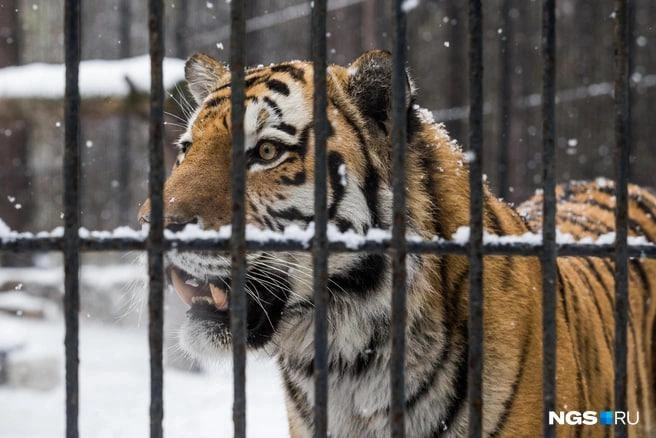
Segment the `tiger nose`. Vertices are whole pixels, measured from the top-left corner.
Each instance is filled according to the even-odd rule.
[[[200,223],[197,217],[188,217],[172,216],[168,215],[164,217],[164,228],[172,232],[178,232],[183,230],[187,225]],[[151,217],[150,212],[145,212],[140,215],[139,220],[141,224],[146,224],[151,222]]]
[[[172,232],[177,232],[182,231],[187,225],[194,224],[198,224],[199,222],[197,217],[189,218],[184,218],[172,216],[166,216],[164,219],[164,227]]]

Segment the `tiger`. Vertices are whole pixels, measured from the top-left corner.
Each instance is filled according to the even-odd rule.
[[[328,261],[328,434],[332,437],[381,437],[390,435],[390,387],[392,272],[390,256],[383,253],[330,253]],[[467,394],[469,263],[465,255],[428,253],[407,254],[407,313],[405,363],[405,431],[407,437],[464,437],[469,429]],[[292,61],[249,69],[245,73],[245,150],[247,171],[245,213],[248,227],[281,233],[293,226],[305,229],[312,226],[314,186],[313,63]],[[328,130],[327,147],[328,227],[332,231],[365,235],[376,230],[390,230],[393,199],[391,185],[391,54],[375,49],[364,53],[347,66],[329,65],[326,72]],[[536,437],[543,433],[541,260],[534,256],[485,255],[483,268],[484,315],[483,432],[488,437]],[[289,433],[292,438],[313,437],[314,314],[311,253],[253,251],[246,255],[247,348],[270,355],[277,364],[285,397]],[[185,79],[196,106],[178,143],[178,155],[164,188],[165,226],[173,232],[189,226],[212,231],[231,224],[231,74],[227,66],[206,54],[194,54],[185,63]],[[599,411],[613,408],[614,267],[611,259],[590,257],[558,257],[557,262],[557,394],[556,411]],[[417,102],[418,89],[405,71],[407,233],[423,239],[450,238],[469,223],[469,170],[471,158]],[[179,337],[182,348],[195,358],[214,361],[231,348],[230,315],[230,257],[219,251],[172,251],[167,257],[166,277],[189,309]],[[656,260],[630,259],[628,354],[628,410],[640,413],[639,425],[629,427],[629,437],[655,434],[656,344]],[[596,238],[613,231],[613,185],[593,183],[558,185],[558,229],[575,237]],[[483,190],[483,224],[486,233],[498,236],[520,235],[541,230],[540,194],[516,208],[495,196],[485,182]],[[630,235],[656,242],[656,195],[631,184],[629,205]],[[612,427],[556,425],[558,436],[612,436]],[[140,223],[150,223],[151,205],[146,199],[139,212]]]

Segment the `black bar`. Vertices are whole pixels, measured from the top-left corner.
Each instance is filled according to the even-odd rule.
[[[543,251],[541,255],[543,296],[542,295],[543,315],[543,330],[542,334],[543,350],[543,436],[548,437],[555,437],[555,428],[549,426],[548,419],[548,412],[555,410],[556,396],[556,303],[555,293],[556,289],[556,259],[557,255],[556,234],[555,157],[555,51],[555,0],[544,0],[542,15],[542,48],[543,70],[542,111],[543,139],[543,226]]]
[[[0,242],[0,251],[22,252],[41,251],[61,251],[63,247],[63,238],[31,238],[12,241]],[[132,239],[116,238],[103,240],[87,239],[82,238],[80,242],[80,251],[120,251],[145,250],[146,242]],[[189,240],[169,239],[164,241],[165,250],[208,250],[229,251],[229,239],[209,238]],[[557,244],[557,251],[559,256],[614,257],[615,244]],[[542,245],[516,242],[511,244],[487,243],[483,245],[483,254],[490,255],[541,256],[544,251]],[[445,241],[436,242],[430,241],[408,241],[407,246],[408,253],[467,254],[467,246],[460,243]],[[307,251],[313,244],[297,240],[281,241],[246,240],[247,251]],[[384,253],[391,247],[390,238],[377,241],[366,241],[357,246],[334,241],[328,243],[329,252],[351,252]],[[637,257],[651,259],[656,258],[656,245],[648,244],[644,245],[632,245],[628,247],[630,257]]]
[[[483,225],[482,151],[483,135],[483,58],[482,23],[482,8],[480,0],[469,0],[469,98],[470,102],[469,129],[470,156],[469,165],[470,209],[469,273],[469,309],[468,332],[468,389],[469,411],[469,437],[482,437],[482,420],[483,412],[482,389],[483,357],[483,287],[482,283],[483,269],[483,253],[482,249]]]
[[[163,254],[164,248],[163,227],[164,223],[163,190],[164,176],[163,153],[163,111],[164,97],[162,64],[164,52],[164,8],[162,0],[148,0],[149,20],[148,18],[151,80],[149,130],[149,196],[151,204],[151,214],[150,227],[147,242],[149,281],[149,338],[150,360],[150,438],[161,438],[163,434],[162,422],[163,418],[163,368],[162,364],[163,326]]]
[[[630,109],[629,86],[629,59],[630,35],[628,11],[628,0],[615,0],[615,67],[616,71],[615,82],[615,124],[616,146],[615,152],[616,172],[615,196],[616,200],[615,221],[616,236],[615,245],[615,344],[614,359],[615,381],[615,391],[614,410],[619,411],[627,411],[626,393],[627,385],[627,329],[628,303],[628,253],[627,246],[628,224],[628,196],[629,158],[631,145],[629,141],[629,113]],[[622,438],[627,436],[626,426],[619,423],[615,425],[615,437]]]
[[[499,92],[498,127],[499,131],[498,146],[498,193],[501,198],[507,199],[509,191],[509,138],[511,126],[512,96],[511,78],[512,72],[512,56],[511,43],[513,36],[512,18],[510,16],[510,6],[511,0],[502,0],[500,12],[500,27],[501,33],[499,36]]]
[[[66,67],[64,111],[65,123],[65,143],[63,167],[64,183],[64,233],[63,244],[65,287],[64,304],[65,334],[66,406],[66,437],[77,438],[79,434],[78,426],[79,406],[79,275],[80,259],[79,238],[80,216],[80,113],[79,68],[81,53],[81,6],[79,0],[66,0],[64,13],[65,63]]]
[[[391,330],[390,382],[391,386],[390,415],[391,437],[396,438],[405,437],[405,349],[406,345],[405,332],[407,315],[406,302],[406,253],[406,209],[405,184],[407,112],[406,99],[406,89],[408,85],[405,68],[406,62],[406,19],[402,0],[395,0],[394,5],[392,92],[392,180],[393,202],[391,247],[390,254],[392,265]]]
[[[314,95],[313,107],[315,158],[315,182],[314,195],[315,229],[313,243],[313,266],[314,336],[315,355],[314,360],[314,437],[323,438],[327,436],[328,370],[327,325],[328,242],[326,229],[328,220],[326,180],[327,176],[326,143],[329,132],[326,110],[327,106],[326,73],[326,16],[327,0],[314,0],[311,21],[311,49],[313,65]]]
[[[231,10],[230,61],[231,79],[231,126],[232,144],[231,169],[232,229],[230,243],[231,265],[231,310],[230,314],[233,352],[233,417],[235,438],[246,438],[246,379],[245,372],[246,350],[246,299],[244,290],[246,266],[245,220],[245,194],[246,170],[244,122],[245,106],[245,26],[244,1],[231,1]]]

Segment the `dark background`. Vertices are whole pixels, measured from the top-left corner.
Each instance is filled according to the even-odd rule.
[[[484,169],[495,192],[514,202],[526,199],[541,183],[541,128],[539,95],[541,88],[540,36],[541,2],[533,0],[492,0],[484,2],[485,96],[486,104]],[[557,117],[559,181],[613,176],[614,119],[612,98],[613,62],[613,0],[561,0],[557,2],[557,87],[560,91]],[[61,100],[33,99],[0,99],[0,217],[15,230],[48,230],[61,224],[63,129],[63,108]],[[142,95],[126,99],[101,99],[83,103],[83,158],[83,226],[95,229],[111,229],[120,225],[136,226],[136,211],[146,192],[147,166],[147,114]],[[409,68],[419,88],[419,104],[433,111],[457,141],[467,147],[467,1],[423,0],[408,16]],[[634,41],[632,182],[656,187],[654,147],[656,124],[652,123],[656,88],[656,29],[656,1],[636,0]],[[63,0],[0,0],[0,67],[38,62],[59,63],[63,62]],[[252,65],[309,57],[309,6],[298,0],[248,1],[247,61]],[[83,59],[118,59],[147,53],[146,1],[113,0],[83,2]],[[225,0],[203,1],[166,0],[166,54],[182,59],[199,50],[227,61],[229,54],[229,5]],[[391,3],[385,0],[329,0],[329,62],[347,64],[366,49],[391,47]],[[508,142],[510,161],[507,184],[499,185],[500,101],[504,66],[512,104]],[[170,124],[167,130],[169,144],[181,130]],[[182,110],[171,100],[168,111],[178,115]],[[84,147],[86,140],[92,140],[94,147]],[[169,160],[174,150],[167,144]]]

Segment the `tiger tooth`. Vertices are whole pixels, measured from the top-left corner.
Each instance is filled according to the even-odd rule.
[[[193,304],[197,304],[204,303],[208,304],[213,305],[214,303],[211,297],[205,296],[193,296],[191,300]]]
[[[226,310],[228,307],[228,297],[226,291],[218,286],[211,284],[209,285],[214,305],[217,309],[222,310]]]

